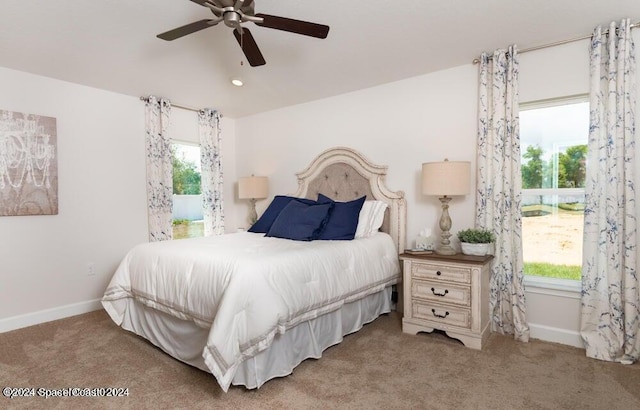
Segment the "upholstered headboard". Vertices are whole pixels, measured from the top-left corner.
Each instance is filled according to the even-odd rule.
[[[313,160],[311,164],[304,170],[296,174],[298,179],[298,189],[294,196],[310,198],[316,200],[319,193],[338,201],[349,201],[366,195],[368,200],[379,200],[388,204],[381,230],[389,234],[393,239],[399,253],[404,252],[406,237],[406,202],[402,191],[390,191],[385,184],[385,178],[387,171],[387,167],[373,164],[358,152],[352,149],[344,147],[337,147],[326,150]]]

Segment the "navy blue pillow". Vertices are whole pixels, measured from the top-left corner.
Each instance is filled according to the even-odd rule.
[[[262,215],[251,228],[248,229],[249,232],[260,233],[267,233],[280,213],[288,203],[294,199],[305,204],[315,204],[318,202],[304,198],[294,198],[296,197],[278,195],[274,197],[274,199]]]
[[[323,240],[350,240],[354,239],[358,224],[360,210],[365,202],[366,196],[347,202],[336,202],[320,193],[318,196],[318,203],[333,203],[334,207],[332,211],[328,222],[318,239]]]
[[[331,203],[323,204],[306,204],[297,200],[292,200],[285,206],[279,214],[266,235],[269,237],[275,237],[303,241],[310,241],[316,239],[328,221],[330,212],[333,206]]]

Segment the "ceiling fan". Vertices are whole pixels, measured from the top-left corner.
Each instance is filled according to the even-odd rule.
[[[259,26],[270,28],[323,39],[328,36],[329,26],[260,13],[254,14],[254,0],[190,0],[193,2],[210,9],[216,18],[197,21],[157,35],[160,39],[171,41],[215,25],[222,22],[229,27],[234,28],[233,33],[248,61],[252,67],[264,65],[266,62],[249,30],[240,23],[252,22]]]

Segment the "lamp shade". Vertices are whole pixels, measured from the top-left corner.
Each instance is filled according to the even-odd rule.
[[[470,190],[470,162],[462,161],[450,161],[446,160],[441,162],[436,162],[424,163],[422,166],[422,191],[424,195],[445,196],[467,195]]]
[[[268,178],[260,176],[251,176],[249,177],[244,177],[239,179],[238,186],[238,195],[239,199],[260,199],[267,198],[268,194]]]

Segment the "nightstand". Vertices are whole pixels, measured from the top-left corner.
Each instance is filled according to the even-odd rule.
[[[489,302],[488,298],[491,255],[483,256],[469,256],[461,254],[451,256],[434,254],[426,255],[413,255],[403,254],[399,256],[403,264],[404,315],[403,320],[403,332],[413,334],[420,332],[431,332],[435,329],[442,330],[450,337],[460,340],[465,346],[480,350],[489,333]]]

